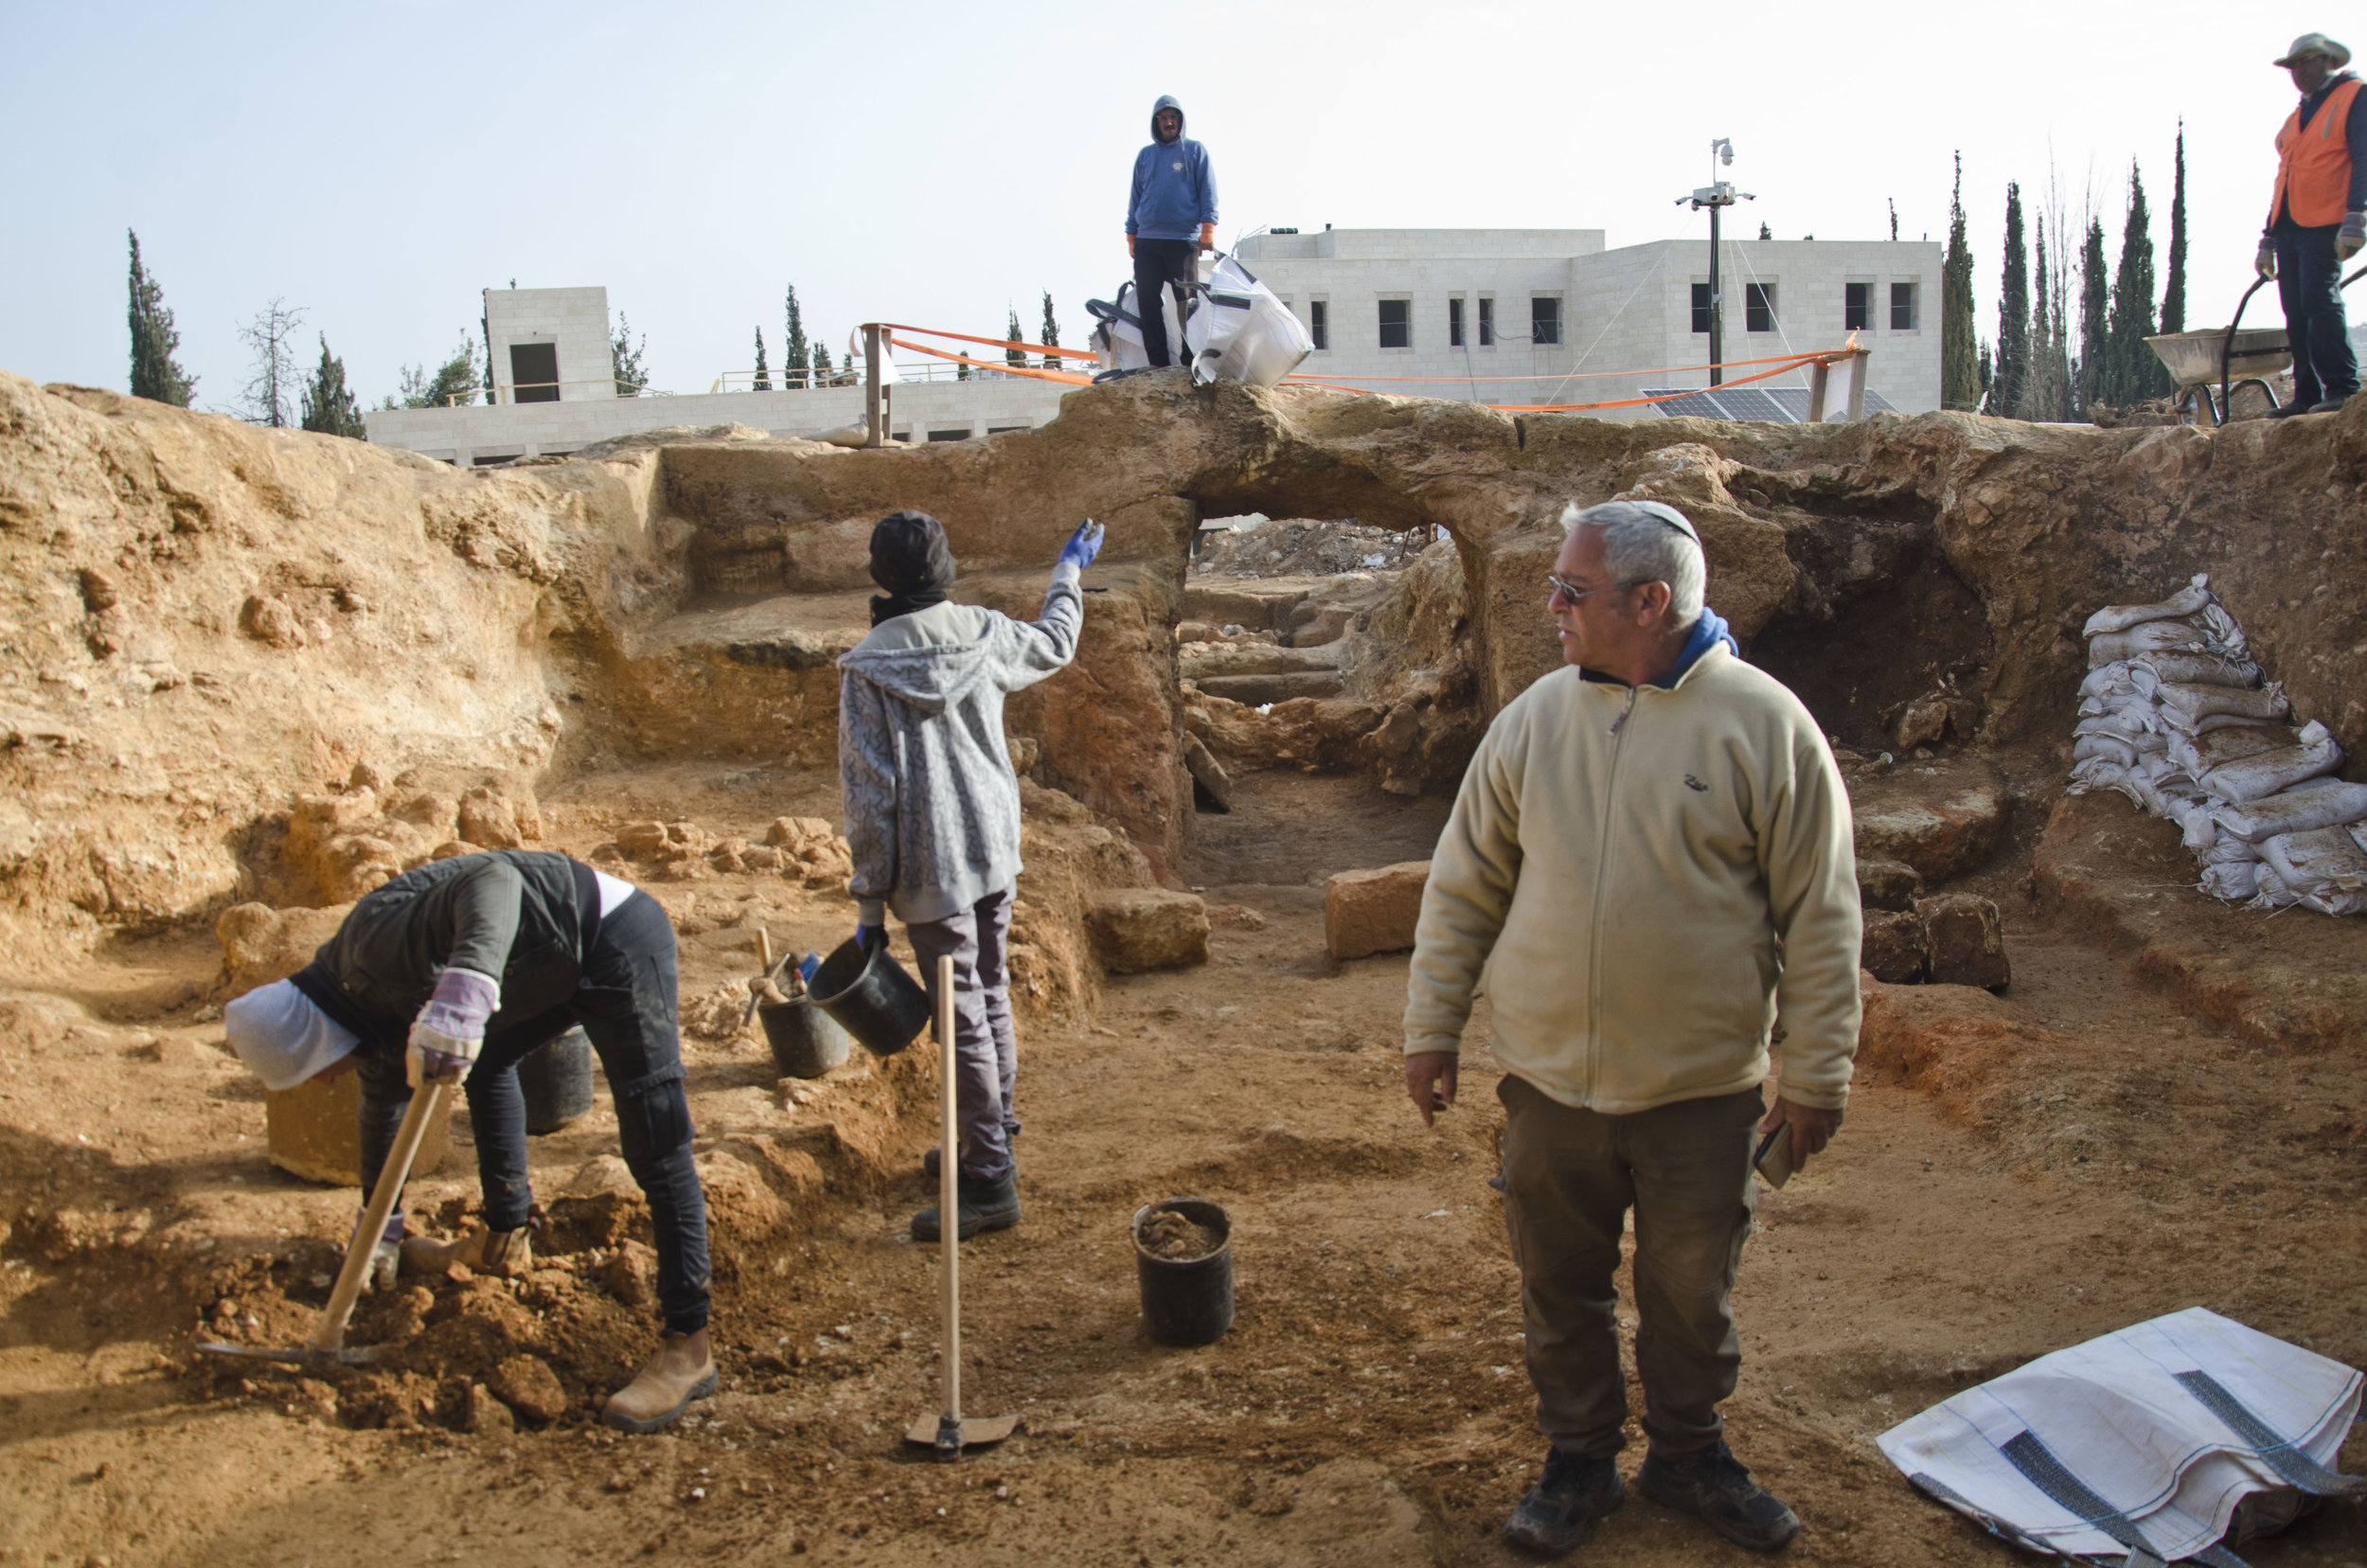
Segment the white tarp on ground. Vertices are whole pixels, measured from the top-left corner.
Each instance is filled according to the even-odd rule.
[[[2350,1490],[2295,1482],[2330,1470],[2360,1403],[2359,1372],[2197,1307],[2141,1324],[2044,1357],[1922,1412],[1877,1439],[1884,1454],[1922,1490],[2023,1545],[2066,1556],[2095,1555],[2134,1561],[2129,1530],[2164,1561],[2205,1554],[2222,1538],[2246,1496],[2275,1491],[2297,1505],[2305,1491]],[[2199,1372],[2240,1409],[2233,1419],[2215,1411]],[[2075,1488],[2094,1495],[2082,1506],[2068,1505]],[[2247,1434],[2243,1412],[2259,1424]]]

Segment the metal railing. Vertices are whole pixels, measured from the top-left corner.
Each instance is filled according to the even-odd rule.
[[[864,368],[859,364],[838,366],[827,371],[792,368],[769,370],[763,373],[771,384],[761,389],[756,385],[758,371],[734,370],[719,373],[709,389],[710,393],[739,392],[757,390],[804,390],[810,387],[844,387],[863,385]],[[910,363],[899,361],[896,366],[897,381],[901,383],[964,381],[1025,380],[1004,371],[938,362]],[[1037,361],[1031,356],[1027,367],[1036,368]]]
[[[479,386],[465,392],[447,394],[443,406],[462,406],[477,404],[490,393],[495,403],[515,403],[521,401],[516,395],[520,391],[551,390],[561,392],[561,397],[524,401],[564,401],[563,388],[608,385],[616,397],[668,397],[676,394],[644,384],[638,385],[611,378],[595,379],[561,382],[507,384],[489,388]]]

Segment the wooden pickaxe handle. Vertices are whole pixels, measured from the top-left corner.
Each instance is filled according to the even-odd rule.
[[[307,1344],[312,1351],[341,1351],[344,1335],[369,1268],[371,1257],[402,1191],[420,1145],[430,1126],[444,1113],[456,1079],[436,1079],[413,1093],[402,1121],[317,1327]]]

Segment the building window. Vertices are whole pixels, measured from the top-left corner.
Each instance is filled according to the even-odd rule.
[[[1314,299],[1309,305],[1308,328],[1314,349],[1328,350],[1328,336],[1326,301]]]
[[[926,432],[927,442],[933,443],[963,441],[970,438],[971,430],[968,427],[953,429],[931,429]]]
[[[1561,299],[1552,296],[1532,296],[1532,344],[1539,347],[1560,344],[1562,340],[1561,322]]]
[[[1494,347],[1496,342],[1495,328],[1495,302],[1492,297],[1483,296],[1478,301],[1478,331],[1480,347]]]
[[[1461,347],[1466,346],[1464,309],[1465,301],[1460,297],[1450,297],[1448,302],[1450,347]]]
[[[1913,282],[1893,282],[1890,287],[1890,323],[1892,330],[1913,330],[1917,329],[1917,285]]]
[[[556,343],[516,344],[509,347],[513,401],[517,402],[561,401]]]
[[[1693,283],[1691,287],[1691,331],[1697,334],[1709,334],[1713,327],[1713,312],[1710,287],[1707,283]]]
[[[1378,302],[1379,347],[1383,349],[1411,347],[1410,301],[1403,299],[1383,299]]]
[[[1845,284],[1844,309],[1844,330],[1863,330],[1871,329],[1873,310],[1872,303],[1873,284],[1865,282],[1850,282]]]
[[[1766,332],[1777,330],[1774,284],[1751,283],[1746,285],[1746,330],[1753,332]]]

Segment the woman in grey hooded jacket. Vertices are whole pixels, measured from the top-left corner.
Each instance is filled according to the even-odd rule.
[[[1005,696],[1049,677],[1073,659],[1082,624],[1081,571],[1100,550],[1101,529],[1088,519],[1062,549],[1040,617],[1031,624],[949,597],[958,569],[938,521],[909,509],[882,519],[872,535],[870,574],[884,594],[872,601],[873,632],[841,660],[840,752],[844,820],[853,858],[859,944],[882,941],[885,909],[902,918],[933,993],[940,956],[954,958],[960,1237],[1010,1226],[1021,1218],[1010,1148],[1016,1059],[1008,999],[1007,935],[1021,848],[1021,800],[1002,724]],[[914,1218],[915,1239],[937,1240],[940,1216],[933,1206]]]

